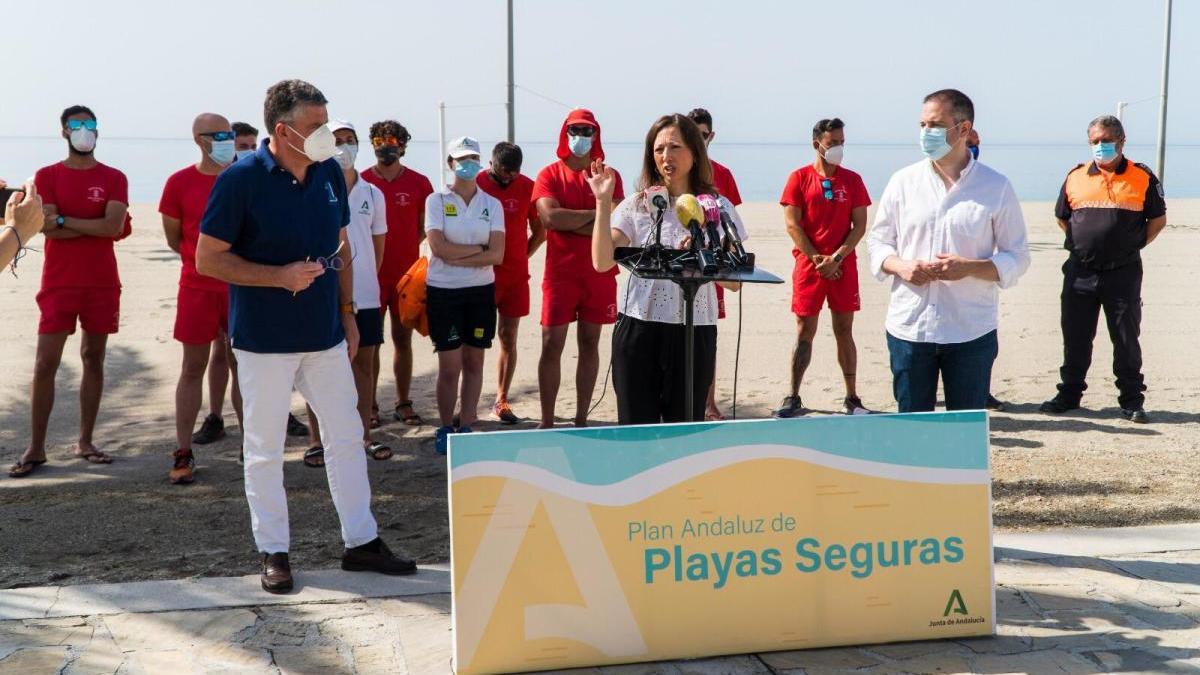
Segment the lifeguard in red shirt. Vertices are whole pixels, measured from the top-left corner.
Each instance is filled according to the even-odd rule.
[[[576,426],[585,426],[599,369],[599,342],[603,325],[614,323],[616,318],[616,269],[601,273],[594,270],[591,258],[591,235],[595,213],[595,197],[586,180],[587,169],[593,160],[604,160],[600,127],[591,111],[579,109],[570,112],[561,128],[557,151],[558,161],[543,168],[537,176],[532,197],[540,219],[547,231],[547,254],[542,290],[542,351],[538,369],[541,404],[541,428],[554,427],[555,408],[561,377],[561,357],[570,323],[577,321],[578,360],[576,373],[577,405],[574,421]],[[613,200],[619,201],[624,197],[621,179],[617,174]]]
[[[37,300],[41,314],[31,397],[31,436],[29,446],[8,474],[14,478],[27,475],[46,462],[45,446],[47,429],[55,395],[55,378],[67,338],[74,333],[77,325],[82,326],[80,402],[80,432],[73,455],[95,464],[110,464],[113,458],[93,445],[93,434],[103,390],[105,356],[108,336],[118,331],[121,288],[113,243],[129,235],[128,180],[122,172],[98,162],[93,155],[98,136],[97,116],[87,107],[76,105],[65,109],[60,118],[62,137],[68,141],[68,156],[64,161],[39,169],[34,179],[45,208],[45,262]]]

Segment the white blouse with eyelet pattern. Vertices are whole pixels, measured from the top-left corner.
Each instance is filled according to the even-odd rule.
[[[674,324],[684,324],[684,309],[681,289],[677,284],[664,280],[645,280],[630,275],[625,289],[618,289],[618,311],[622,314],[644,321]],[[624,199],[612,214],[612,228],[621,232],[629,238],[631,246],[645,246],[652,241],[654,220],[646,201],[645,192],[641,191]],[[700,287],[695,300],[693,317],[695,325],[716,325],[718,313],[715,283],[708,283]],[[674,197],[662,221],[662,244],[669,248],[678,248],[689,233],[679,222],[674,212]],[[724,197],[718,197],[720,208],[729,215],[740,238],[746,240],[748,236],[736,208]]]

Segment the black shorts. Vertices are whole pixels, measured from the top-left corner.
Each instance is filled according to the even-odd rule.
[[[359,347],[365,347],[380,346],[383,342],[383,316],[380,308],[370,308],[368,309],[359,309],[356,314],[356,321],[359,334]]]
[[[465,345],[481,349],[489,349],[496,331],[496,308],[494,283],[484,286],[450,289],[428,286],[426,308],[429,327],[429,336],[433,343],[436,352],[453,350]]]

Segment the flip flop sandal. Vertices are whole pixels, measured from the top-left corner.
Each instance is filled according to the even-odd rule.
[[[393,457],[393,452],[391,448],[382,443],[376,442],[371,442],[363,447],[368,456],[377,461],[384,461]]]
[[[408,426],[419,426],[423,425],[423,420],[420,415],[416,414],[414,410],[413,414],[403,415],[400,411],[401,408],[406,408],[413,409],[413,403],[411,400],[398,402],[395,407],[393,416],[397,421],[401,421]]]
[[[304,453],[303,462],[307,467],[314,468],[322,468],[325,466],[324,457],[324,448],[321,446],[313,446]]]
[[[113,458],[105,452],[97,450],[93,450],[82,454],[76,454],[75,457],[86,461],[92,464],[105,465],[113,463]]]
[[[10,469],[8,473],[10,478],[22,478],[30,475],[34,472],[48,460],[44,460],[17,461]]]

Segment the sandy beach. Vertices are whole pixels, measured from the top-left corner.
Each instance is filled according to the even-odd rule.
[[[120,332],[109,340],[106,389],[96,436],[97,445],[117,457],[111,466],[94,466],[70,457],[78,426],[79,336],[70,339],[58,377],[58,394],[49,436],[49,462],[34,478],[0,482],[0,587],[244,574],[257,571],[237,455],[241,436],[231,409],[226,405],[227,439],[197,449],[197,484],[175,488],[166,482],[173,442],[173,397],[182,349],[172,338],[179,260],[166,246],[154,205],[132,206],[134,235],[117,246],[124,289]],[[1050,203],[1024,203],[1034,262],[1018,286],[1001,294],[1000,353],[993,372],[993,393],[1010,405],[991,419],[996,526],[1020,530],[1058,525],[1105,526],[1200,520],[1195,494],[1200,490],[1200,368],[1195,341],[1200,322],[1193,262],[1200,253],[1200,200],[1169,200],[1169,227],[1145,253],[1143,343],[1150,425],[1133,425],[1120,418],[1112,383],[1110,342],[1101,322],[1084,411],[1056,418],[1037,413],[1037,404],[1053,395],[1061,353],[1058,300],[1064,253]],[[376,435],[397,451],[393,460],[369,463],[376,513],[385,538],[425,563],[448,560],[444,459],[434,454],[431,424],[415,430],[390,421]],[[766,417],[786,392],[788,364],[795,337],[789,285],[749,288],[740,298],[743,316],[737,416]],[[40,253],[23,260],[16,280],[6,273],[0,284],[4,324],[0,355],[0,459],[8,467],[26,446],[29,428],[28,395],[35,351]],[[292,438],[285,473],[290,499],[294,565],[327,567],[336,561],[341,545],[323,471],[309,470],[300,463],[305,441]],[[865,245],[859,245],[863,308],[856,321],[859,391],[868,408],[895,410],[883,328],[888,289],[866,274]],[[793,261],[778,205],[756,202],[740,207],[761,267],[787,278]],[[523,323],[513,405],[519,416],[537,414],[536,371],[543,253],[534,258],[532,316]],[[839,410],[843,388],[827,319],[815,343],[813,363],[801,393],[807,406],[822,414]],[[727,295],[731,317],[720,325],[718,399],[727,416],[731,413],[739,300]],[[428,422],[436,419],[432,390],[436,361],[427,339],[417,341],[413,399]],[[564,424],[574,413],[574,346],[568,341],[558,415]],[[495,352],[488,356],[481,415],[489,410],[494,392]],[[593,415],[599,424],[616,420],[611,387]],[[380,405],[387,412],[396,400],[389,374],[381,378]],[[607,364],[609,341],[606,330],[601,359]],[[494,430],[498,425],[485,421],[477,430]]]

